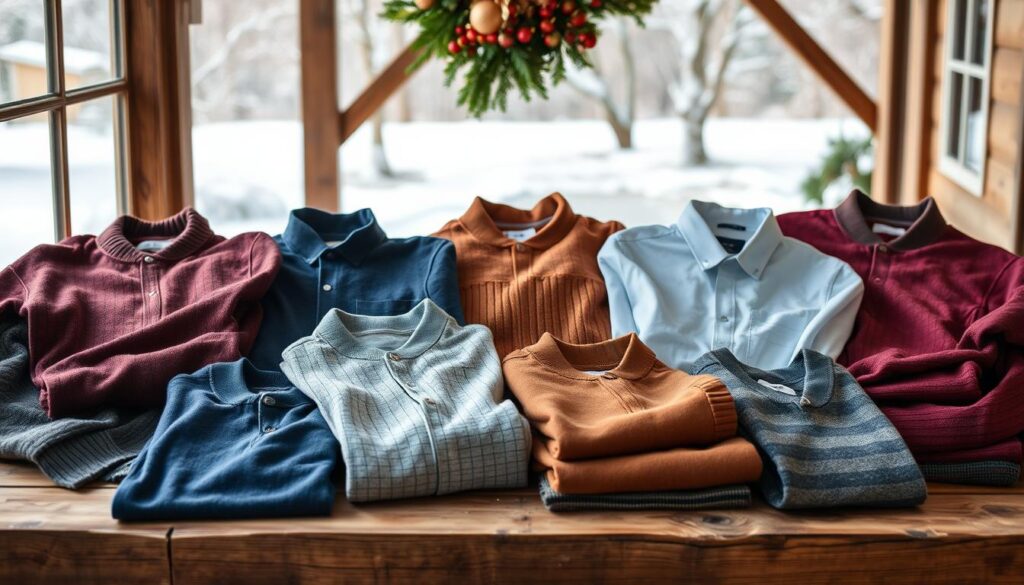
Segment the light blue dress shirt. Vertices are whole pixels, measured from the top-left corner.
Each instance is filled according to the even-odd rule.
[[[863,281],[847,264],[795,239],[784,237],[770,208],[734,209],[704,202],[691,202],[673,226],[640,226],[611,235],[597,257],[608,288],[613,337],[635,331],[663,362],[684,371],[706,351],[726,347],[746,364],[763,369],[784,368],[805,348],[836,358],[849,338],[863,294]]]

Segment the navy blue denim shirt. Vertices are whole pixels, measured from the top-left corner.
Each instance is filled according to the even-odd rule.
[[[259,371],[244,359],[233,362],[211,364],[192,374],[175,376],[169,384],[167,403],[154,434],[115,493],[112,508],[113,517],[122,520],[141,520],[275,517],[331,514],[336,488],[331,478],[341,458],[336,440],[318,408],[279,371]]]
[[[332,214],[309,207],[292,211],[284,233],[274,238],[282,253],[281,269],[263,301],[263,319],[261,328],[249,357],[258,368],[278,370],[283,349],[301,337],[309,335],[324,316],[334,307],[350,313],[377,316],[405,314],[425,298],[429,298],[462,324],[463,320],[456,268],[455,247],[450,241],[433,237],[388,238],[370,209],[363,209],[350,214]]]

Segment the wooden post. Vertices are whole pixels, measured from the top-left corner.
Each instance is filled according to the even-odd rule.
[[[875,146],[875,164],[872,180],[872,195],[875,199],[888,203],[900,202],[902,160],[905,138],[912,135],[906,134],[906,99],[908,87],[908,34],[911,4],[903,0],[884,0],[879,59],[879,85],[877,105],[877,124]]]
[[[867,94],[817,43],[776,0],[746,0],[747,4],[764,18],[767,23],[787,44],[837,95],[873,132],[877,132],[877,108],[875,103]]]
[[[338,150],[341,144],[339,118],[335,18],[335,0],[300,0],[301,95],[303,131],[305,195],[307,205],[329,211],[338,211],[340,207],[340,188],[338,158]]]

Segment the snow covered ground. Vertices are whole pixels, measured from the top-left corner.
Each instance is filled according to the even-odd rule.
[[[384,229],[393,237],[429,233],[460,214],[476,195],[526,208],[551,191],[562,191],[578,211],[603,219],[618,219],[629,225],[672,222],[690,198],[710,200],[733,206],[767,206],[781,212],[807,207],[797,186],[823,154],[829,137],[866,135],[867,129],[856,120],[712,119],[706,130],[708,152],[713,162],[705,168],[682,168],[678,162],[681,128],[677,120],[646,120],[637,124],[634,151],[618,151],[608,127],[601,121],[413,123],[385,125],[385,142],[394,177],[377,179],[372,171],[369,128],[361,129],[339,152],[343,177],[342,206],[345,211],[372,206]],[[302,205],[301,127],[297,121],[262,121],[200,125],[193,130],[193,149],[197,207],[210,218],[215,230],[226,235],[255,228],[278,234],[284,227],[288,210]],[[52,239],[49,168],[45,124],[0,124],[0,200],[4,229],[0,231],[0,265],[6,265],[35,243]],[[68,132],[74,229],[95,234],[114,217],[112,152],[109,134],[93,131]],[[840,197],[843,188],[830,195]]]

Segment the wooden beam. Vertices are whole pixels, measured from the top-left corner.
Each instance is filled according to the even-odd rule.
[[[340,143],[342,144],[367,120],[384,105],[387,100],[411,77],[412,73],[407,70],[418,56],[418,52],[408,45],[339,116],[339,123]]]
[[[877,107],[877,124],[875,146],[875,160],[871,193],[876,200],[891,204],[900,201],[902,158],[905,143],[908,60],[908,44],[911,4],[903,0],[884,0],[881,27],[879,66],[879,85]]]
[[[335,0],[300,0],[301,96],[303,130],[305,195],[307,205],[329,211],[338,211],[340,207],[339,193],[340,186],[338,162],[338,150],[341,144],[340,125],[336,122],[338,115],[338,93],[335,18]]]
[[[129,85],[128,112],[128,151],[131,171],[129,201],[129,212],[144,219],[160,219],[175,213],[192,202],[183,170],[191,170],[185,161],[190,148],[189,134],[181,128],[188,119],[181,111],[190,107],[190,102],[180,90],[180,70],[189,64],[181,62],[181,35],[186,34],[179,19],[181,0],[126,0],[127,81]]]
[[[746,0],[747,4],[762,16],[767,23],[787,44],[837,95],[873,132],[877,132],[877,106],[868,94],[842,68],[799,24],[776,0]]]

